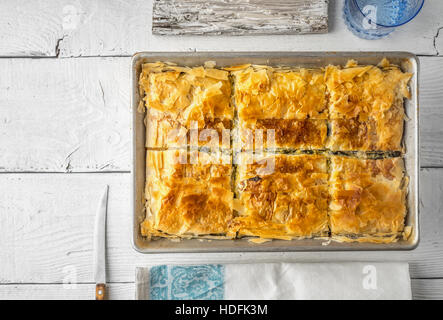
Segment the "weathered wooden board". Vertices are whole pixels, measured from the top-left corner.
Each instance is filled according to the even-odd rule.
[[[130,71],[130,58],[82,58],[80,59],[0,59],[0,69],[2,73],[0,80],[0,172],[84,172],[107,171],[131,171],[130,151],[131,129],[130,92],[131,88]],[[443,120],[443,58],[421,57],[420,92],[421,148],[421,165],[425,167],[443,166],[443,130],[441,124]]]
[[[223,34],[234,35],[261,34],[293,34],[328,33],[328,0],[300,0],[278,1],[254,0],[217,0],[213,1],[201,0],[155,0],[153,8],[152,29],[153,34],[164,35],[187,35],[191,34],[204,35],[219,35]]]
[[[17,1],[0,1],[0,56],[56,56],[58,51],[60,57],[84,56],[130,56],[140,51],[262,51],[408,51],[425,55],[443,54],[443,32],[437,32],[442,27],[441,14],[443,10],[443,1],[426,1],[422,10],[413,21],[399,28],[389,36],[380,40],[372,41],[356,38],[346,27],[342,18],[343,0],[329,1],[329,34],[253,36],[232,37],[228,36],[191,36],[181,37],[157,36],[152,34],[152,8],[153,4],[151,0],[51,0]]]
[[[113,282],[134,282],[134,267],[142,265],[181,263],[235,263],[280,261],[284,262],[305,261],[404,261],[410,262],[412,278],[443,277],[443,214],[443,199],[441,195],[443,191],[443,169],[421,169],[421,242],[416,250],[404,252],[351,252],[287,253],[283,252],[271,253],[157,254],[144,255],[136,253],[131,244],[132,229],[130,200],[131,194],[131,175],[124,173],[68,174],[0,174],[0,224],[5,232],[0,232],[0,242],[2,246],[0,253],[0,283],[64,283],[67,277],[75,277],[79,283],[92,283],[92,244],[93,224],[96,206],[104,185],[109,183],[110,189],[107,226],[108,270],[108,281]]]
[[[61,284],[48,284],[44,285],[26,284],[13,285],[0,285],[0,299],[4,300],[23,299],[32,299],[45,300],[56,299],[77,300],[94,299],[95,284],[79,284],[73,287]],[[443,279],[412,279],[411,282],[412,287],[413,299],[443,299]],[[117,300],[130,300],[134,299],[135,293],[135,283],[112,283],[107,285],[108,287],[107,293],[108,299]]]
[[[0,59],[0,69],[2,73],[0,81],[0,171],[16,172],[21,171],[53,172],[98,171],[127,171],[131,170],[130,155],[131,111],[130,106],[130,58],[82,58],[80,59]]]

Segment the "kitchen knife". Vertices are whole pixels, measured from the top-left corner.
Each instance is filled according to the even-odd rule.
[[[94,272],[94,279],[96,283],[96,300],[104,300],[106,291],[106,220],[107,210],[108,194],[109,186],[106,186],[104,193],[100,201],[97,209],[95,221],[94,236],[93,264]]]

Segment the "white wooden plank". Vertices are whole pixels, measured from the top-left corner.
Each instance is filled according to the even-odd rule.
[[[328,29],[328,0],[300,0],[284,1],[248,0],[214,0],[209,2],[205,0],[155,0],[153,5],[152,32],[157,35],[218,35],[222,34],[231,35],[270,34],[295,34],[326,33]]]
[[[306,35],[243,36],[239,37],[219,36],[189,36],[185,37],[165,36],[154,36],[151,32],[152,0],[100,0],[94,1],[82,0],[72,1],[68,0],[52,1],[39,0],[35,1],[18,0],[20,1],[1,1],[0,11],[3,15],[0,21],[0,30],[5,30],[0,33],[0,56],[18,55],[23,56],[36,55],[55,56],[58,48],[61,57],[79,56],[129,55],[141,51],[253,51],[346,51],[410,51],[418,54],[431,55],[443,52],[442,33],[438,34],[439,28],[443,26],[441,15],[443,8],[443,1],[426,1],[420,14],[411,22],[399,28],[387,38],[375,41],[370,41],[357,38],[346,27],[342,18],[343,0],[331,1],[329,13],[329,34]]]
[[[68,48],[74,47],[76,56],[107,55],[132,55],[139,42],[146,44],[145,36],[151,30],[148,26],[152,13],[152,2],[141,0],[99,0],[95,1],[83,0],[38,0],[32,1],[22,0],[0,1],[0,56],[57,56],[72,56],[66,49],[64,44],[69,43]]]
[[[129,99],[130,77],[129,58],[90,58],[88,59],[0,59],[0,69],[2,73],[0,81],[0,171],[44,171],[48,172],[87,171],[130,171],[130,146],[131,112]]]
[[[19,285],[0,285],[0,300],[90,300],[95,299],[95,284],[79,284],[75,285],[51,284],[44,285],[24,284]],[[134,283],[113,283],[107,285],[107,299],[112,300],[133,300],[135,295]]]
[[[130,200],[131,179],[130,174],[118,173],[96,174],[0,174],[0,223],[1,227],[0,240],[2,247],[0,254],[0,283],[62,283],[74,275],[78,282],[92,282],[92,246],[93,224],[96,207],[103,185],[110,184],[108,220],[108,278],[110,282],[134,282],[134,267],[158,264],[185,263],[237,263],[282,261],[286,262],[305,261],[404,261],[410,262],[412,278],[443,277],[443,256],[441,249],[443,242],[443,199],[441,195],[443,191],[443,169],[423,169],[421,173],[421,226],[422,238],[419,246],[416,250],[404,252],[375,252],[261,253],[216,253],[194,254],[153,254],[145,255],[137,253],[132,249],[131,242],[132,230]]]
[[[130,107],[130,58],[85,58],[83,59],[0,59],[0,69],[4,73],[0,80],[0,172],[54,172],[129,171],[131,167],[130,158],[130,130],[131,126]],[[427,167],[443,166],[443,130],[440,124],[443,120],[443,109],[441,105],[443,98],[443,57],[421,57],[420,87],[421,151],[421,165]]]
[[[437,30],[434,37],[434,47],[436,51],[436,55],[442,55],[443,53],[443,26],[441,25]]]
[[[66,300],[79,300],[94,299],[95,288],[95,284],[78,284],[74,286],[59,284],[51,284],[47,285],[37,284],[20,284],[16,285],[0,285],[0,300],[28,299],[39,300],[57,299]],[[417,299],[421,300],[428,299],[443,299],[443,279],[411,279],[413,299]],[[135,287],[134,283],[112,283],[107,285],[107,289],[108,299],[115,300],[130,300],[134,299],[135,293]]]
[[[128,254],[133,253],[129,246],[130,238],[126,237],[130,230],[126,230],[130,219],[129,200],[130,174],[73,174],[69,175],[55,174],[44,175],[28,174],[0,174],[1,187],[0,204],[0,223],[2,230],[0,237],[1,248],[0,253],[0,283],[9,282],[47,283],[56,282],[63,283],[66,278],[77,282],[92,282],[92,240],[96,207],[104,185],[110,184],[108,221],[108,245],[112,261],[113,251],[123,246]]]
[[[58,39],[62,37],[62,18],[63,12],[59,1],[44,1],[40,0],[36,1],[18,0],[12,1],[0,1],[0,56],[55,56],[57,43]]]
[[[421,166],[431,166],[429,167],[443,166],[443,128],[441,124],[443,123],[443,58],[437,57],[421,57],[420,60],[419,102],[420,132],[420,154]]]
[[[151,1],[139,2],[131,6],[138,12],[146,12],[143,19],[134,18],[132,10],[120,11],[110,10],[111,5],[106,2],[106,7],[99,2],[100,10],[109,13],[104,17],[89,20],[89,26],[83,25],[68,33],[60,47],[61,56],[124,54],[131,55],[135,52],[144,51],[223,51],[264,51],[268,50],[283,51],[343,51],[347,50],[364,51],[411,51],[416,53],[429,55],[436,54],[437,50],[434,46],[434,41],[438,28],[442,26],[440,13],[443,9],[443,3],[439,1],[427,1],[419,16],[411,22],[397,30],[385,39],[374,41],[363,40],[353,35],[346,27],[342,18],[342,0],[331,1],[330,16],[330,30],[329,34],[309,35],[287,35],[231,37],[227,36],[211,37],[194,36],[178,37],[155,36],[150,32],[152,23],[150,17],[152,13]],[[119,25],[119,21],[129,21],[126,25],[122,23],[121,28],[109,33],[109,25]],[[128,45],[122,47],[121,41],[125,36],[130,38],[124,41]],[[136,17],[140,17],[140,13],[136,13]]]
[[[130,128],[129,103],[130,87],[128,58],[97,58],[72,60],[22,59],[0,60],[0,65],[5,75],[0,80],[0,118],[4,124],[0,127],[0,171],[86,171],[109,170],[130,170],[129,155]],[[439,58],[421,57],[420,92],[421,119],[421,146],[422,166],[442,166],[443,160],[440,122],[443,117],[443,110],[440,106],[442,87],[443,59]]]
[[[443,279],[412,279],[411,284],[412,289],[413,299],[420,300],[431,300],[429,299],[438,300],[443,300]]]

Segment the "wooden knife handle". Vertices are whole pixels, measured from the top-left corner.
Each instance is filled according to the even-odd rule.
[[[96,300],[105,300],[106,288],[105,284],[96,284]]]

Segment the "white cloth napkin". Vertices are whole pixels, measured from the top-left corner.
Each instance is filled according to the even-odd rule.
[[[409,272],[409,267],[407,263],[362,263],[350,262],[348,263],[276,263],[254,264],[200,265],[164,265],[149,267],[141,267],[136,269],[136,299],[224,299],[229,300],[246,299],[388,299],[411,299],[411,288]]]

